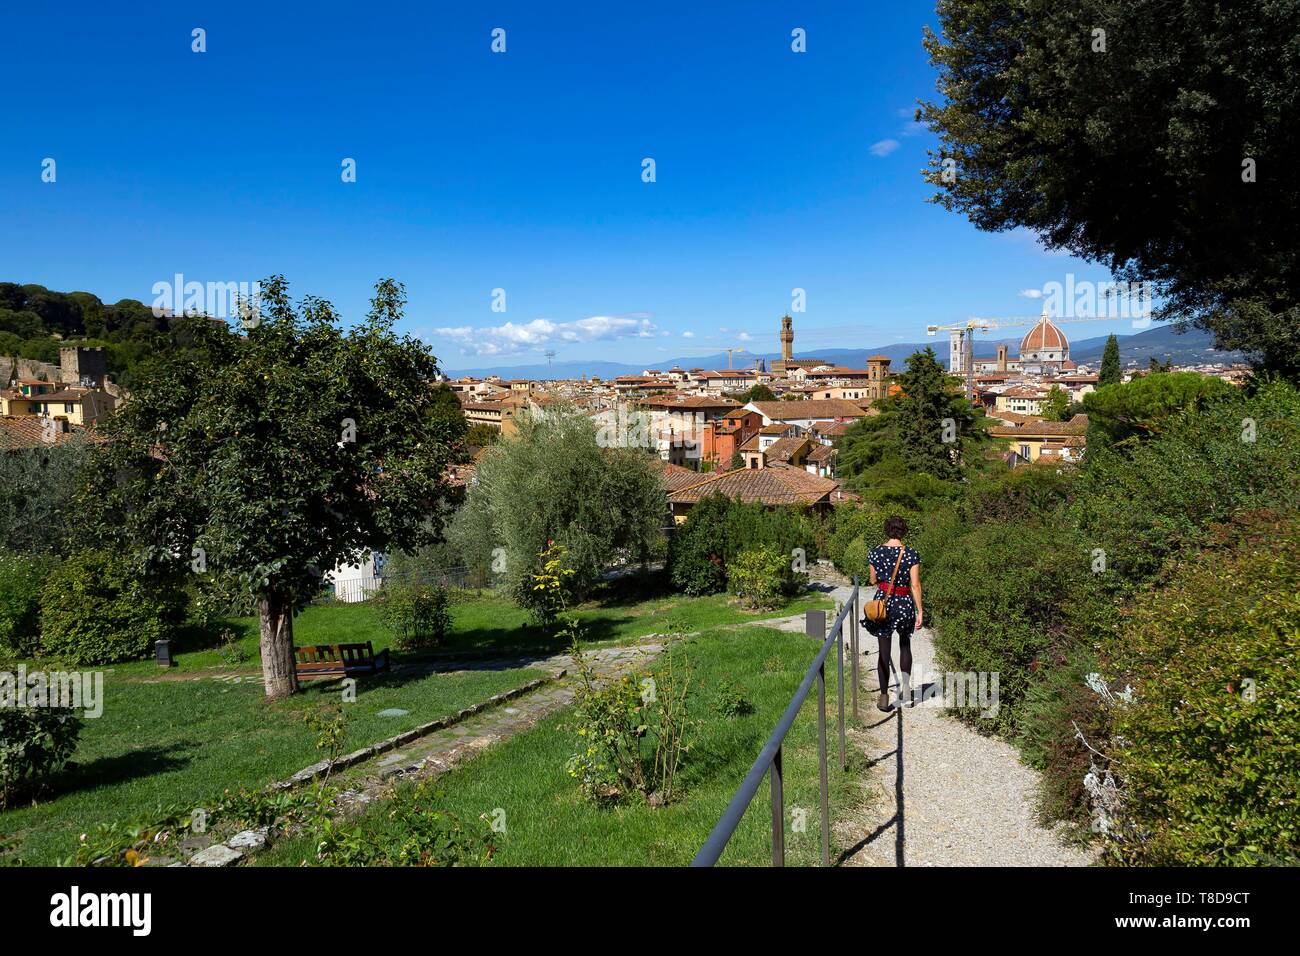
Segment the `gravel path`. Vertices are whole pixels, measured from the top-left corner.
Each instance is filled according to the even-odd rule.
[[[1089,852],[1064,845],[1054,832],[1037,825],[1034,794],[1038,773],[1020,762],[1015,748],[1000,739],[983,736],[948,715],[932,700],[886,714],[877,709],[876,640],[861,632],[860,707],[865,729],[851,736],[870,762],[870,780],[865,808],[853,819],[840,821],[835,827],[841,842],[852,847],[840,862],[853,866],[1083,866],[1093,862]],[[931,630],[912,635],[914,686],[938,675]],[[833,595],[839,603],[849,598],[850,589],[837,587]],[[894,662],[897,666],[897,644],[894,640]]]

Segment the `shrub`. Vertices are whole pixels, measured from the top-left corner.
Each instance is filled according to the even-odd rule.
[[[145,658],[156,640],[172,638],[184,616],[184,596],[178,589],[139,575],[127,562],[101,550],[76,553],[50,574],[41,595],[41,653],[58,656],[76,665],[98,665]]]
[[[1220,532],[1214,549],[1205,560],[1182,564],[1171,583],[1134,603],[1104,665],[1113,684],[1132,684],[1134,700],[1114,715],[1114,767],[1122,782],[1124,821],[1110,847],[1115,860],[1131,864],[1194,866],[1300,862],[1300,822],[1295,809],[1300,798],[1300,578],[1300,519],[1293,514],[1283,519],[1243,521]]]
[[[780,607],[798,589],[800,576],[792,568],[792,560],[772,545],[739,552],[728,567],[728,584],[731,591],[738,596],[744,605],[753,609],[769,609]]]
[[[1036,464],[1002,471],[972,486],[966,497],[966,512],[972,524],[990,521],[1010,521],[1030,517],[1045,520],[1055,519],[1069,499],[1075,475],[1073,468],[1065,468],[1043,460]]]
[[[1300,483],[1294,479],[1300,471],[1300,391],[1287,383],[1270,382],[1254,396],[1236,395],[1216,402],[1208,410],[1191,409],[1164,423],[1159,435],[1123,450],[1088,450],[1087,465],[1079,477],[1071,516],[1092,546],[1105,550],[1108,571],[1097,582],[1119,594],[1158,574],[1170,556],[1202,547],[1211,525],[1228,521],[1241,510],[1300,507]]]
[[[868,581],[868,566],[871,547],[867,543],[865,537],[859,536],[852,540],[844,550],[841,558],[837,564],[838,569],[844,574],[851,577],[855,576],[862,582]]]
[[[19,555],[0,555],[0,651],[7,651],[17,656],[29,656],[36,652],[39,636],[40,597],[47,577],[53,565],[48,558]]]
[[[1067,652],[1065,664],[1039,669],[1027,687],[1016,728],[1017,741],[1027,764],[1041,771],[1038,796],[1040,818],[1047,824],[1063,819],[1080,823],[1088,819],[1091,808],[1083,780],[1095,762],[1092,753],[1078,737],[1079,732],[1094,747],[1104,746],[1110,729],[1107,714],[1095,692],[1087,685],[1087,677],[1098,670],[1093,654],[1086,649],[1077,648]]]
[[[711,495],[704,498],[693,507],[685,523],[676,529],[669,547],[669,566],[674,586],[690,594],[716,593],[726,588],[729,562],[742,552],[761,547],[771,547],[781,552],[791,562],[797,549],[802,550],[805,562],[810,563],[817,558],[818,524],[800,509],[789,507],[769,508],[757,503],[747,504],[718,495]]]
[[[312,832],[317,841],[317,863],[327,866],[447,866],[478,865],[488,862],[496,850],[495,836],[490,826],[481,821],[477,826],[466,826],[456,815],[435,806],[434,782],[427,779],[413,785],[401,785],[393,792],[386,826],[366,830],[359,824],[336,821],[324,815],[315,820]]]
[[[537,555],[538,569],[529,576],[530,585],[520,593],[517,602],[525,609],[530,611],[539,623],[548,626],[554,623],[561,611],[567,608],[574,595],[574,585],[577,572],[572,568],[567,549],[549,541],[546,548]]]
[[[724,590],[726,585],[725,543],[722,539],[722,529],[730,503],[723,496],[708,496],[694,506],[686,522],[675,530],[669,545],[669,565],[673,586],[690,595],[712,594]]]
[[[731,681],[724,678],[718,683],[712,704],[714,712],[720,716],[731,718],[748,715],[754,713],[756,709],[751,700],[746,696],[743,688]]]
[[[74,751],[82,725],[82,716],[77,710],[51,707],[17,708],[4,701],[0,706],[0,807],[11,807],[18,798],[36,795],[47,787],[51,779],[66,763]]]
[[[938,625],[937,645],[944,670],[999,673],[999,707],[996,717],[977,720],[977,725],[1008,734],[1015,729],[1018,713],[1036,670],[1065,663],[1074,604],[1080,600],[1090,573],[1086,555],[1068,531],[1028,522],[981,524],[923,568],[927,613]]]
[[[446,589],[418,583],[399,583],[386,585],[375,603],[381,620],[394,636],[394,646],[400,650],[412,650],[438,646],[445,638],[451,624],[450,603]]]
[[[677,652],[671,650],[660,668],[638,682],[630,674],[601,681],[580,646],[578,626],[571,623],[572,652],[578,677],[573,714],[579,750],[570,757],[566,768],[590,800],[610,801],[637,795],[656,806],[671,802],[679,793],[678,773],[695,722],[688,716],[689,664],[675,661]]]

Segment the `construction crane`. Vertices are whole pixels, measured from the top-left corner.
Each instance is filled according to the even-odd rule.
[[[927,335],[933,336],[940,331],[948,331],[950,335],[949,373],[964,373],[966,395],[971,401],[975,401],[973,343],[975,333],[1019,326],[1034,325],[1049,320],[1055,324],[1100,321],[1114,321],[1113,316],[1052,318],[1045,307],[1040,316],[972,317],[965,322],[948,325],[927,325]]]
[[[733,367],[732,362],[732,356],[733,352],[739,352],[743,353],[747,351],[745,348],[733,347],[731,348],[725,348],[721,350],[727,352],[727,369],[731,371]]]

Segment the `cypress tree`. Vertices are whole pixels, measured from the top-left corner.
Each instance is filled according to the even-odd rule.
[[[1104,350],[1099,374],[1098,387],[1120,383],[1122,376],[1120,361],[1120,351],[1116,335],[1112,334],[1108,338]]]

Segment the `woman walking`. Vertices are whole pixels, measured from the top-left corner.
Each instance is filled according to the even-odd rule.
[[[887,540],[869,553],[869,577],[871,585],[876,587],[875,600],[884,602],[885,616],[878,620],[863,619],[863,627],[878,639],[879,653],[877,667],[879,682],[878,710],[887,711],[891,709],[888,696],[891,661],[892,636],[896,631],[899,637],[899,704],[911,699],[910,676],[912,667],[911,634],[922,626],[923,612],[919,554],[902,542],[908,531],[906,521],[895,515],[885,520],[884,529]]]

